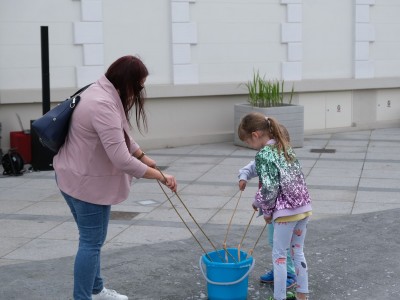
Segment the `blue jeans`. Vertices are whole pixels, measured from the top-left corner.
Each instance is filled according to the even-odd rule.
[[[97,205],[82,201],[72,197],[66,194],[61,191],[70,209],[78,227],[79,233],[79,247],[76,255],[74,267],[74,288],[73,295],[75,300],[92,300],[92,294],[98,294],[103,288],[103,281],[100,272],[100,259],[101,249],[106,239],[111,205]]]

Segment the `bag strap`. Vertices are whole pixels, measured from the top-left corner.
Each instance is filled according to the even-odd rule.
[[[76,96],[79,95],[91,85],[94,83],[91,83],[83,87],[76,92],[71,96],[69,97],[72,98]]]

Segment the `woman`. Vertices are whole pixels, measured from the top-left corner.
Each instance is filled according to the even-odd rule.
[[[65,143],[55,157],[53,162],[58,186],[70,208],[79,230],[79,246],[75,261],[74,272],[74,300],[102,299],[124,300],[129,298],[104,287],[100,270],[100,252],[106,238],[111,205],[119,203],[127,199],[129,193],[132,178],[145,178],[158,180],[175,192],[177,188],[176,178],[167,174],[162,175],[155,167],[157,163],[145,154],[138,145],[129,135],[131,109],[135,109],[136,123],[140,132],[142,124],[147,130],[146,117],[144,106],[144,84],[148,75],[147,69],[139,58],[132,56],[124,56],[115,61],[109,68],[106,73],[81,94],[81,99],[73,114],[70,129]]]

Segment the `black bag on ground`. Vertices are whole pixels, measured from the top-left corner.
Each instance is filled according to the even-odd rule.
[[[44,115],[40,118],[34,121],[31,126],[38,136],[39,140],[42,144],[45,147],[56,153],[57,153],[60,147],[64,144],[66,136],[68,133],[70,120],[74,109],[80,100],[80,94],[92,84],[89,84],[79,90],[74,94],[64,101],[59,104]]]
[[[9,153],[4,154],[1,160],[3,168],[3,175],[8,175],[19,176],[23,174],[22,172],[24,165],[24,161],[22,157],[16,150],[12,149],[11,149],[7,152]]]

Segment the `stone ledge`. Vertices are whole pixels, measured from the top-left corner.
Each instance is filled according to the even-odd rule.
[[[329,92],[355,90],[388,89],[399,88],[399,77],[389,77],[387,78],[359,79],[346,78],[340,79],[310,79],[298,81],[285,81],[285,90],[289,93],[294,83],[295,93],[320,92]],[[247,95],[247,89],[242,83],[211,83],[179,85],[152,85],[150,84],[146,86],[147,95],[149,99],[156,98],[170,98],[193,97],[216,96],[243,95]],[[37,103],[42,101],[42,93],[40,88],[36,89],[0,89],[0,104]],[[61,102],[76,91],[77,87],[63,88],[51,88],[51,95],[52,102]]]

